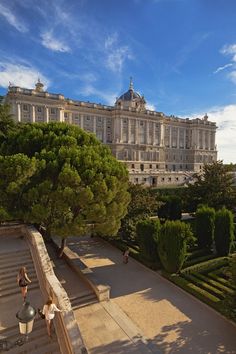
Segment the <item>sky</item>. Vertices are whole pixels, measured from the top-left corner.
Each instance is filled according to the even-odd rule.
[[[68,98],[113,105],[116,98],[128,90],[130,77],[133,77],[134,89],[144,95],[149,109],[180,117],[203,117],[206,112],[210,121],[215,121],[218,127],[216,138],[218,157],[226,163],[236,163],[236,0],[54,0],[0,0],[0,95],[6,94],[9,83],[20,87],[33,88],[38,78],[45,84],[45,88],[48,92],[64,94]]]

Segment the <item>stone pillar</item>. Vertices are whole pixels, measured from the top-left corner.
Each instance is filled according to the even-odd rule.
[[[179,126],[177,129],[177,149],[179,149],[180,145],[179,141],[180,137],[179,130]]]
[[[96,136],[96,116],[94,116],[93,119],[93,132]]]
[[[136,118],[135,123],[135,144],[139,144],[138,128],[138,121]]]
[[[48,107],[45,106],[45,122],[48,123],[49,121],[49,111]]]
[[[103,142],[105,145],[107,141],[107,137],[106,124],[107,124],[106,117],[104,117],[103,120]]]
[[[80,126],[83,130],[84,126],[84,117],[81,113],[81,117]]]
[[[211,134],[209,130],[208,132],[208,150],[212,149],[211,148]]]
[[[163,122],[161,122],[160,125],[160,146],[164,146],[164,127],[165,129]]]
[[[184,149],[186,149],[186,128],[184,128],[183,141]]]
[[[155,137],[156,131],[156,126],[154,122],[151,124],[153,125],[152,134],[153,134],[152,139],[152,145],[155,145],[155,141],[156,141]]]
[[[33,105],[31,105],[32,121],[32,123],[35,123],[35,106]]]
[[[147,120],[145,126],[146,124],[146,144],[149,144],[149,123]]]
[[[122,122],[122,118],[120,118],[119,121],[119,125],[120,137],[119,142],[123,142],[122,131],[123,126]]]
[[[129,118],[127,118],[127,142],[130,143],[130,138],[131,134],[130,133],[130,129],[131,123]]]
[[[68,123],[71,124],[72,124],[72,112],[69,112],[68,115]]]
[[[21,122],[21,104],[19,103],[17,103],[17,121],[20,122]]]
[[[169,147],[172,148],[172,128],[173,127],[169,126]]]

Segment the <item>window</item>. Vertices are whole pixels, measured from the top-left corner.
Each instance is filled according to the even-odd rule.
[[[65,112],[64,114],[64,118],[68,118],[68,113]]]
[[[147,178],[143,178],[143,181],[146,182]]]
[[[142,164],[140,164],[140,170],[143,171],[144,171],[144,165]]]
[[[163,183],[165,180],[165,178],[163,176],[162,179]]]
[[[149,168],[152,169],[152,164],[151,165],[150,163]]]
[[[171,177],[168,178],[169,182],[171,182]]]
[[[23,106],[23,110],[26,111],[28,111],[28,105],[24,104]]]
[[[180,178],[176,177],[176,181],[180,180],[178,179]]]
[[[37,107],[37,112],[42,112],[42,107]]]
[[[132,167],[133,170],[135,167],[135,165],[133,163],[131,167]]]
[[[156,169],[159,169],[159,165],[157,163],[156,165]]]
[[[138,183],[139,179],[138,181],[138,178],[135,178],[136,183]]]
[[[51,108],[50,111],[51,114],[56,114],[56,109],[55,108]]]

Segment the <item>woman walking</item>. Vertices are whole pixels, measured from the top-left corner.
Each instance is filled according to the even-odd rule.
[[[23,296],[23,300],[25,303],[27,292],[27,285],[32,282],[31,281],[27,275],[26,271],[26,267],[21,267],[18,273],[17,278],[17,282],[20,288],[21,288],[22,298]]]
[[[127,264],[128,262],[129,256],[129,252],[130,252],[129,248],[126,248],[126,249],[123,254],[123,263]]]
[[[43,308],[42,314],[45,315],[46,324],[47,326],[47,331],[50,338],[51,336],[51,322],[55,316],[55,312],[61,312],[61,310],[57,308],[57,307],[53,302],[51,297],[49,297],[46,303]]]

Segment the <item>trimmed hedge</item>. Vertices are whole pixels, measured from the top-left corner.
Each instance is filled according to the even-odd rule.
[[[196,232],[197,240],[199,248],[211,248],[213,241],[214,234],[214,230],[215,210],[212,208],[206,206],[202,206],[197,209],[196,214]]]
[[[137,223],[136,228],[136,236],[140,249],[141,253],[144,257],[146,260],[154,262],[159,258],[158,255],[157,247],[158,243],[158,239],[161,225],[159,219],[155,220],[145,219],[147,220],[140,221]]]
[[[234,230],[233,215],[231,211],[225,208],[221,208],[223,209],[217,211],[215,215],[215,235],[214,235],[217,254],[220,256],[228,256],[231,251],[234,241]]]
[[[175,275],[171,275],[166,272],[163,271],[162,274],[163,276],[171,281],[184,290],[188,292],[203,302],[211,306],[217,310],[221,312],[221,305],[222,303],[220,299],[194,284],[185,279],[180,276]]]
[[[226,257],[220,257],[222,258],[218,258],[214,259],[191,266],[181,270],[181,274],[188,274],[192,272],[193,271],[201,271],[199,270],[206,272],[228,265],[228,258]]]
[[[216,256],[212,254],[203,256],[196,258],[195,258],[188,260],[184,263],[184,267],[187,267],[197,264],[201,262],[203,262],[216,258]]]
[[[193,274],[184,274],[183,277],[187,280],[191,282],[200,288],[200,287],[208,292],[214,296],[220,298],[218,299],[223,300],[225,297],[223,293],[223,292],[218,289],[217,289],[204,281],[201,280],[196,277],[195,273],[191,273]]]
[[[212,279],[209,277],[199,273],[194,273],[192,274],[201,280],[216,288],[229,294],[234,294],[234,290],[230,289],[228,286],[224,285],[217,281]]]

